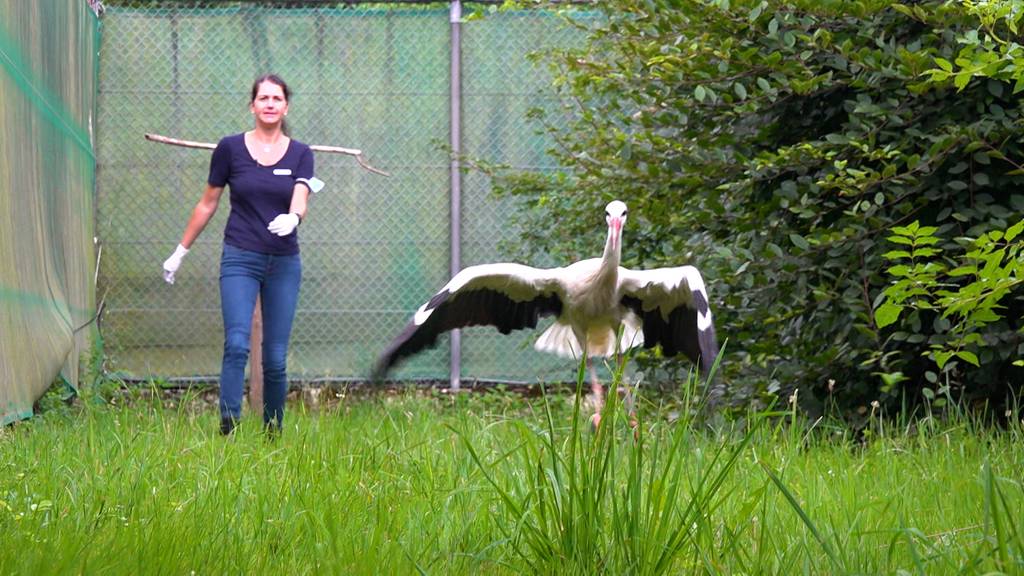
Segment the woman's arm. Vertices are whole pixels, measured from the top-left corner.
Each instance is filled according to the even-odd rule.
[[[308,186],[304,183],[295,183],[293,190],[293,194],[289,210],[289,213],[293,213],[299,216],[300,221],[305,219],[307,208],[309,192],[310,192]]]
[[[197,239],[217,210],[224,187],[217,187],[207,184],[205,191],[193,210],[182,237],[180,244],[186,248],[190,248],[193,242]]]

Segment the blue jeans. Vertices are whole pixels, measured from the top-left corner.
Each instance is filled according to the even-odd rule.
[[[251,322],[257,296],[261,295],[263,331],[264,423],[281,427],[287,390],[286,361],[290,334],[297,303],[302,271],[301,259],[298,254],[282,256],[250,251],[224,244],[220,267],[220,285],[223,321],[225,334],[221,376],[219,405],[222,418],[240,419],[243,394],[244,372],[250,349]]]

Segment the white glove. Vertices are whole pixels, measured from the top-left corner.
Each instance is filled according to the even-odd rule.
[[[175,273],[179,268],[183,258],[190,250],[179,244],[172,255],[163,263],[164,277],[165,281],[170,284],[174,284],[174,279]]]
[[[281,237],[286,236],[292,233],[298,225],[300,221],[298,215],[294,213],[289,213],[285,214],[280,214],[271,221],[267,228],[271,232]]]

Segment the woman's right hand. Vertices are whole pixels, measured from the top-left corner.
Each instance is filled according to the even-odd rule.
[[[178,269],[182,259],[190,250],[184,246],[186,242],[190,247],[201,233],[216,211],[219,204],[219,200],[224,189],[222,186],[215,186],[207,184],[202,197],[195,206],[179,244],[172,255],[163,264],[164,278],[167,283],[173,284],[175,273]]]
[[[164,277],[165,281],[170,284],[174,284],[174,276],[179,267],[183,258],[189,251],[189,250],[179,243],[172,255],[163,262]]]

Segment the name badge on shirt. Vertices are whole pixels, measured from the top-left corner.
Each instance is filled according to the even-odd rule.
[[[292,173],[291,169],[283,168],[273,169],[273,174],[276,175],[280,175],[287,176],[292,174]]]

